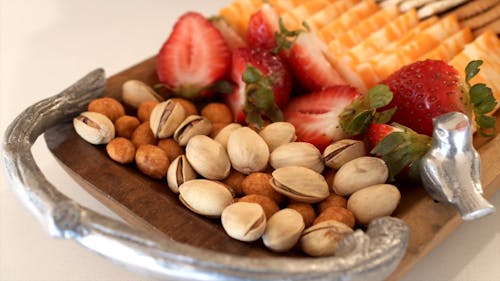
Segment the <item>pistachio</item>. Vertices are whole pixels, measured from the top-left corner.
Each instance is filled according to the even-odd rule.
[[[179,186],[179,199],[187,208],[196,213],[213,218],[218,218],[226,207],[233,203],[233,196],[229,189],[223,184],[219,182],[202,179],[193,179],[195,180],[188,181]]]
[[[220,180],[224,179],[229,175],[231,164],[225,149],[221,144],[204,135],[196,135],[189,140],[186,147],[186,156],[189,162],[196,172],[207,179]]]
[[[187,160],[186,155],[180,155],[172,161],[167,171],[167,183],[170,189],[175,193],[179,193],[179,186],[188,181],[196,179],[196,173],[191,166]]]
[[[268,125],[262,129],[258,134],[264,139],[268,146],[270,151],[271,152],[278,147],[283,144],[284,144],[296,141],[295,127],[291,123],[285,122],[275,122]]]
[[[329,193],[328,185],[322,175],[310,169],[298,166],[290,166],[286,167],[280,168],[272,172],[273,178],[269,181],[275,190],[299,202],[314,203],[318,202],[328,197]]]
[[[269,150],[267,145],[263,139],[254,131],[247,127],[237,128],[229,137],[227,144],[227,151],[234,169],[244,174],[250,174],[250,173],[264,170],[267,166],[269,155]]]
[[[215,140],[223,145],[224,148],[227,148],[227,142],[230,135],[233,131],[237,129],[243,127],[238,123],[232,123],[228,124],[218,132],[214,139]]]
[[[388,184],[379,184],[367,187],[353,193],[348,200],[347,207],[354,215],[359,223],[363,225],[369,224],[373,219],[391,215],[398,205],[401,197],[400,193],[396,186]]]
[[[207,135],[211,132],[212,126],[210,121],[206,118],[201,116],[195,115],[190,115],[178,126],[174,133],[174,138],[180,146],[185,146],[191,137],[198,135]]]
[[[233,204],[232,204],[225,208],[222,213],[221,218],[222,225],[227,234],[231,237],[238,240],[248,242],[254,241],[260,238],[264,232],[266,227],[266,218],[263,209],[258,203],[238,202]]]
[[[108,117],[103,114],[96,112],[88,112],[83,112],[78,116],[73,119],[74,128],[78,135],[88,142],[94,144],[105,144],[112,140],[115,135],[115,131],[113,123]]]
[[[388,177],[388,169],[385,163],[382,159],[374,157],[365,156],[363,157],[357,158],[348,162],[341,167],[336,174],[333,183],[333,190],[338,194],[344,196],[350,195],[356,191],[371,185],[385,183]]]
[[[314,209],[311,204],[307,203],[299,202],[293,202],[288,205],[287,208],[293,209],[297,211],[302,215],[305,226],[306,227],[308,227],[313,224],[313,223],[316,218],[316,214]]]
[[[291,249],[298,241],[305,227],[302,215],[294,209],[285,208],[277,212],[269,219],[264,233],[262,237],[264,245],[270,249],[277,252],[283,252]]]
[[[159,95],[149,86],[141,81],[137,80],[127,80],[122,86],[122,98],[123,102],[137,109],[141,103],[145,101],[156,101],[160,102],[164,99]]]
[[[258,194],[251,194],[242,197],[238,199],[238,202],[243,202],[256,203],[260,205],[263,209],[266,216],[266,218],[270,218],[273,214],[279,211],[280,209],[277,203],[272,199],[266,196]]]
[[[325,148],[323,155],[324,163],[329,167],[337,170],[343,165],[348,162],[352,160],[366,155],[367,154],[364,142],[358,140],[344,139],[333,143]]]
[[[329,256],[334,255],[337,246],[342,238],[354,231],[344,224],[340,222],[332,220],[328,220],[314,225],[304,230],[300,239],[301,249],[307,254],[311,256]]]
[[[303,142],[290,142],[292,143],[287,143],[280,146],[273,151],[270,156],[270,163],[273,168],[277,169],[282,167],[293,166],[301,166],[315,171],[321,173],[324,168],[323,159],[319,150],[313,145],[309,143]]]
[[[178,103],[169,100],[156,105],[153,109],[150,116],[150,123],[151,129],[154,134],[157,138],[167,138],[171,136],[179,125],[185,118],[185,112],[182,106]]]

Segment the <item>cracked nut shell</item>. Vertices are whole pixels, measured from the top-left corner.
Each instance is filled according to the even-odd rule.
[[[264,232],[266,228],[266,218],[263,210],[260,204],[244,202],[237,202],[230,205],[225,208],[222,213],[221,218],[222,225],[227,234],[231,237],[240,241],[249,242],[258,240]]]
[[[169,100],[157,104],[152,110],[151,114],[149,119],[152,132],[154,133],[155,137],[160,138],[166,138],[170,137],[185,118],[185,112],[183,107],[178,103]]]
[[[101,113],[86,111],[88,112],[83,112],[78,116],[73,119],[73,124],[74,128],[78,135],[86,141],[92,144],[106,144],[110,141],[115,137],[115,129],[112,121],[105,115]]]
[[[279,192],[290,198],[300,202],[311,203],[315,203],[321,201],[326,198],[329,194],[328,184],[322,175],[310,169],[298,166],[288,166],[273,171],[272,175],[273,177],[270,182],[274,189]]]
[[[179,199],[187,208],[196,213],[202,215],[212,218],[216,218],[220,217],[224,209],[228,206],[233,203],[233,196],[231,192],[223,183],[204,179],[193,179],[195,180],[188,181],[179,186]]]
[[[196,173],[189,163],[184,155],[180,155],[171,162],[167,171],[167,183],[170,189],[175,193],[179,193],[179,186],[188,181],[196,179],[197,175]]]

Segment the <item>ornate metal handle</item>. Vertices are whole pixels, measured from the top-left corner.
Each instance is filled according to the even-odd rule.
[[[342,241],[336,257],[322,258],[263,258],[257,259],[220,253],[180,243],[161,235],[144,232],[117,221],[101,215],[80,205],[58,191],[43,175],[36,164],[30,149],[35,140],[48,128],[74,116],[85,109],[86,104],[103,93],[105,85],[104,71],[99,69],[92,72],[60,94],[41,101],[29,107],[14,120],[6,132],[4,140],[4,162],[11,185],[22,201],[54,237],[71,239],[96,252],[121,263],[127,267],[134,268],[163,277],[178,277],[191,280],[363,280],[382,280],[388,276],[399,263],[405,252],[408,242],[408,228],[405,223],[396,218],[386,217],[372,221],[366,233],[358,230]]]

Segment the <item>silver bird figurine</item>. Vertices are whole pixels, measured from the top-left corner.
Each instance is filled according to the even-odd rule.
[[[433,136],[433,144],[431,148],[423,157],[420,164],[420,174],[424,187],[432,198],[441,202],[447,202],[453,204],[458,210],[464,220],[471,220],[483,217],[494,212],[496,208],[484,198],[481,181],[481,162],[479,154],[474,148],[472,142],[472,125],[469,118],[464,114],[456,112],[452,112],[439,116],[433,120],[434,129]]]

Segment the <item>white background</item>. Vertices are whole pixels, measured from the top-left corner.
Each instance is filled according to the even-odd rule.
[[[98,67],[102,67],[111,75],[155,54],[171,30],[171,26],[179,15],[188,10],[196,10],[210,16],[231,0],[189,0],[177,1],[155,0],[126,0],[24,0],[16,1],[0,0],[1,18],[1,74],[1,129],[2,137],[7,125],[25,108],[39,100],[57,94],[85,74]],[[123,268],[85,249],[73,242],[51,238],[20,203],[7,184],[2,169],[0,183],[0,280],[151,280],[144,276],[129,272]],[[403,280],[500,280],[500,218],[498,210],[495,215],[463,225],[417,265]],[[39,165],[48,178],[66,194],[83,204],[106,214],[113,215],[87,194],[60,168],[46,148],[43,139],[39,139],[33,150]],[[500,210],[500,193],[490,200]]]

